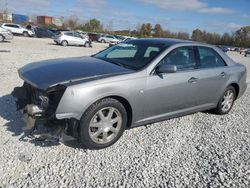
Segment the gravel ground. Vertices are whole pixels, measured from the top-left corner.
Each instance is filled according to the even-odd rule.
[[[22,134],[22,128],[24,124],[19,113],[15,111],[14,101],[10,94],[13,88],[22,83],[16,72],[18,68],[30,62],[45,59],[90,55],[104,48],[104,45],[95,43],[93,48],[71,47],[54,46],[51,40],[45,39],[37,39],[16,37],[11,43],[0,43],[0,50],[10,50],[10,52],[0,52],[0,154],[0,187],[110,187],[250,187],[250,181],[250,97],[250,85],[242,98],[236,102],[235,106],[229,115],[221,116],[212,115],[207,113],[199,113],[133,129],[125,132],[124,136],[112,147],[98,151],[80,149],[75,142],[61,144],[54,142],[45,142],[35,139],[19,140]],[[250,69],[250,59],[231,52],[230,56],[240,62],[246,64]]]

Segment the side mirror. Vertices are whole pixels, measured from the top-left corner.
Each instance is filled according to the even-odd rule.
[[[162,64],[160,65],[156,68],[156,73],[176,73],[177,71],[177,66],[175,65]]]

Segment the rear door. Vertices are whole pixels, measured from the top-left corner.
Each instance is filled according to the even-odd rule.
[[[199,72],[198,81],[198,89],[196,97],[197,98],[197,102],[200,106],[205,104],[210,105],[217,105],[218,101],[226,86],[227,85],[225,85],[229,77],[226,73],[227,71],[227,66],[225,62],[219,54],[212,48],[208,47],[199,46],[195,49],[197,49],[198,59],[198,67],[197,72]]]
[[[16,31],[15,27],[11,24],[5,24],[3,27],[8,30],[9,30],[13,33],[16,33]]]
[[[85,41],[79,33],[75,32],[74,35],[76,43],[76,45],[85,45]]]
[[[16,29],[16,33],[21,34],[23,34],[23,28],[21,26],[17,25],[13,25],[15,28]]]
[[[64,34],[66,37],[66,41],[67,39],[68,44],[72,45],[76,45],[77,43],[76,37],[74,36],[74,32],[65,32]]]
[[[170,52],[159,64],[171,64],[177,66],[177,73],[159,74],[153,74],[147,77],[147,88],[145,92],[145,119],[155,118],[159,117],[163,117],[171,113],[176,114],[195,108],[196,103],[195,101],[195,97],[197,90],[197,80],[198,74],[195,69],[196,63],[194,47],[190,46],[176,48]]]

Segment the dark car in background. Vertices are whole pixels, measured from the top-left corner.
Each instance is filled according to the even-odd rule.
[[[249,49],[245,51],[245,56],[244,54],[245,57],[250,56],[250,49]]]
[[[54,33],[50,30],[46,28],[45,28],[38,27],[34,28],[34,30],[36,37],[41,38],[54,38],[56,34]]]
[[[100,39],[100,34],[94,33],[88,33],[89,39],[92,41],[98,41],[99,37]]]
[[[227,51],[228,53],[228,47],[226,46],[221,45],[217,45],[217,47],[221,49],[222,51],[226,53]]]

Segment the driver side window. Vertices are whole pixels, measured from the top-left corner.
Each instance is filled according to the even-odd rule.
[[[191,46],[188,46],[184,47],[180,47],[173,50],[165,57],[161,60],[161,64],[176,65],[177,69],[177,71],[191,70],[195,68],[196,63],[195,61],[195,57],[194,48]]]

